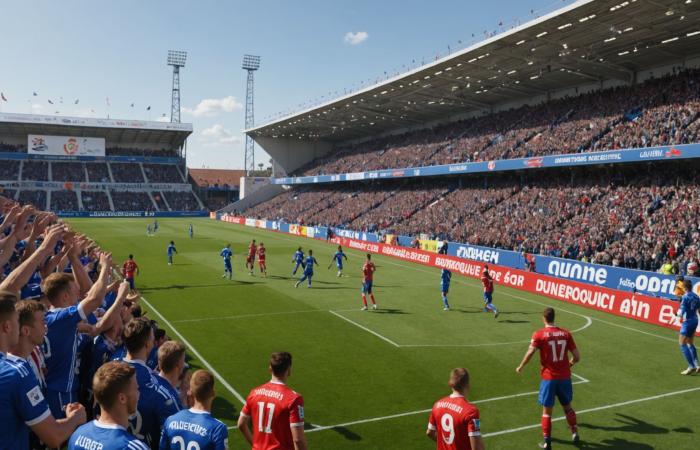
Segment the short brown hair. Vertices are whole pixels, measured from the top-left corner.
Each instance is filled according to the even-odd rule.
[[[555,311],[553,308],[549,307],[544,310],[543,315],[543,316],[547,323],[553,323],[555,319]]]
[[[18,300],[18,295],[15,293],[7,291],[0,291],[0,320],[4,321],[9,319],[11,315],[15,310],[15,306]]]
[[[109,409],[116,403],[118,395],[126,390],[131,379],[135,374],[135,369],[128,364],[120,361],[112,361],[104,364],[98,369],[93,378],[92,387],[95,398],[102,408]]]
[[[469,384],[470,378],[468,370],[465,368],[456,368],[451,371],[449,381],[449,386],[453,389],[459,391],[463,391]]]
[[[34,300],[23,300],[18,302],[15,306],[15,308],[19,314],[19,321],[20,327],[25,326],[33,326],[35,321],[35,313],[39,311],[43,312],[47,311],[45,307],[42,303]]]
[[[153,331],[149,320],[143,317],[139,317],[132,320],[127,323],[123,331],[123,340],[128,352],[135,353],[145,347]]]
[[[213,375],[209,372],[205,370],[197,370],[191,377],[189,390],[193,396],[197,401],[204,402],[214,396],[214,387],[215,381]]]
[[[42,290],[51,303],[61,294],[70,287],[70,283],[75,280],[70,274],[64,273],[52,273],[43,281]]]
[[[270,367],[272,371],[275,376],[283,376],[286,372],[292,365],[292,355],[287,352],[276,352],[271,355],[270,360]]]
[[[182,356],[185,354],[186,348],[182,343],[175,341],[165,341],[158,349],[157,353],[158,365],[161,371],[167,373],[173,370]]]

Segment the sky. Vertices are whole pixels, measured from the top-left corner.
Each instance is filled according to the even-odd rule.
[[[311,102],[326,100],[374,82],[380,77],[408,69],[464,47],[490,33],[533,19],[537,14],[570,4],[573,0],[425,0],[258,0],[252,1],[214,0],[0,0],[3,22],[0,43],[0,91],[7,101],[0,100],[0,112],[9,112],[150,120],[170,120],[172,69],[166,65],[168,49],[188,51],[186,67],[180,70],[182,122],[192,123],[194,131],[187,144],[187,166],[234,169],[244,166],[244,140],[246,77],[240,65],[244,54],[261,55],[261,68],[255,74],[255,118],[258,126],[281,112],[297,111]],[[269,157],[256,145],[256,161],[268,165]]]

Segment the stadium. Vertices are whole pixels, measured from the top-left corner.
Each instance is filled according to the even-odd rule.
[[[697,0],[577,0],[524,23],[485,34],[484,39],[429,62],[259,124],[246,121],[246,170],[221,170],[189,167],[188,155],[197,145],[193,124],[179,121],[179,96],[170,122],[0,113],[0,197],[4,239],[0,240],[0,393],[3,448],[145,448],[364,449],[693,449],[700,429],[691,414],[700,397],[700,366],[694,344],[700,304],[700,5]],[[270,175],[249,164],[253,143],[272,157]],[[138,402],[124,384],[104,385],[118,376],[137,378]],[[42,332],[29,315],[45,315],[47,331]],[[250,95],[253,66],[245,59]],[[27,401],[10,395],[25,388]]]

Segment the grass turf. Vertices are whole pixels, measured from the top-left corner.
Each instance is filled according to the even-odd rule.
[[[439,270],[376,255],[375,294],[380,310],[361,312],[360,289],[363,253],[346,249],[349,258],[342,278],[337,278],[334,266],[326,270],[336,246],[322,242],[205,219],[161,219],[156,237],[145,236],[148,219],[74,219],[69,222],[114,253],[114,263],[120,263],[132,252],[142,271],[136,282],[149,305],[143,304],[151,318],[159,319],[153,307],[170,323],[168,334],[177,339],[174,329],[243,397],[255,386],[268,380],[267,359],[272,351],[287,350],[295,356],[290,386],[304,395],[309,448],[324,449],[430,449],[436,446],[424,436],[429,409],[434,401],[450,392],[446,384],[449,370],[462,365],[470,369],[472,380],[470,400],[478,402],[487,449],[534,449],[541,436],[539,425],[541,410],[535,397],[540,382],[536,357],[521,376],[514,371],[526,349],[532,332],[541,326],[540,313],[545,306],[556,307],[558,325],[572,329],[583,359],[575,368],[574,407],[579,413],[581,449],[696,449],[699,422],[688,414],[700,400],[700,377],[681,377],[678,372],[685,367],[672,331],[496,285],[493,302],[503,311],[498,319],[483,312],[479,282],[455,275],[451,287],[449,313],[442,310],[439,289]],[[319,262],[312,289],[294,287],[291,258],[297,247],[312,248]],[[243,252],[251,238],[266,243],[269,278],[245,273]],[[218,382],[214,415],[233,427],[241,404],[234,393]],[[234,252],[234,281],[225,280],[219,251],[230,241]],[[555,448],[573,448],[565,421],[559,419],[553,426]],[[166,264],[166,246],[173,239],[179,252],[172,267]],[[231,449],[246,448],[241,435],[231,429]],[[194,239],[188,238],[187,225],[194,223]],[[191,362],[200,368],[203,362],[194,356]],[[561,408],[555,408],[555,417],[562,418]]]

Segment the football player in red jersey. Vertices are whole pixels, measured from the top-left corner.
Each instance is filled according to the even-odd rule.
[[[122,274],[124,278],[129,283],[131,291],[135,290],[134,275],[139,273],[139,268],[137,264],[134,260],[132,254],[130,254],[127,260],[123,263],[122,270]]]
[[[254,269],[254,264],[257,251],[256,241],[253,239],[248,248],[248,254],[246,260],[246,269],[250,269],[249,270],[250,275],[253,275]]]
[[[307,445],[304,430],[304,404],[302,396],[288,387],[286,383],[291,373],[292,355],[286,352],[280,352],[271,354],[269,369],[272,375],[271,381],[252,389],[240,414],[237,425],[240,431],[253,450],[307,450]]]
[[[541,370],[541,379],[539,401],[543,407],[542,426],[544,441],[539,447],[551,450],[551,416],[556,396],[565,411],[566,419],[572,433],[572,439],[575,443],[579,441],[577,426],[576,414],[571,405],[573,398],[573,390],[571,380],[571,367],[580,360],[580,354],[569,331],[554,325],[555,313],[554,308],[545,308],[543,315],[544,328],[539,330],[534,333],[529,347],[521,363],[516,369],[516,373],[521,373],[524,367],[539,349],[540,354]]]
[[[480,431],[480,417],[479,410],[466,399],[470,387],[468,370],[464,368],[456,368],[451,371],[449,385],[452,390],[452,394],[437,401],[433,406],[428,425],[427,436],[437,443],[437,450],[483,450],[484,446]]]
[[[368,253],[366,256],[367,259],[365,263],[362,268],[363,277],[362,296],[363,305],[362,310],[367,310],[367,300],[366,295],[369,293],[372,304],[372,308],[376,310],[377,306],[372,290],[373,284],[373,274],[377,268],[371,260],[371,254]]]
[[[259,263],[260,271],[266,278],[267,276],[266,267],[266,263],[265,259],[266,255],[266,250],[263,243],[261,242],[257,250],[258,261]]]
[[[485,265],[483,269],[481,280],[483,287],[484,292],[483,297],[485,305],[484,306],[484,312],[492,311],[494,313],[494,317],[498,319],[499,312],[495,305],[492,303],[493,299],[493,293],[494,289],[493,284],[493,279],[491,276],[487,266]]]

